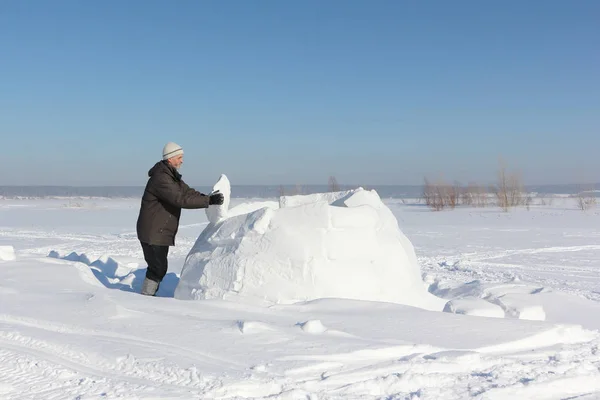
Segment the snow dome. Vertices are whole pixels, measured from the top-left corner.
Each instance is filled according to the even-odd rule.
[[[222,175],[214,188],[226,195],[223,206],[210,206],[206,211],[210,222],[198,238],[186,259],[175,295],[179,299],[206,299],[255,298],[271,303],[286,304],[323,298],[340,298],[399,303],[439,311],[443,309],[446,301],[430,294],[423,283],[413,246],[399,228],[396,218],[375,191],[369,191],[359,188],[354,190],[310,195],[284,196],[277,202],[241,205],[229,210],[230,186],[227,177]]]

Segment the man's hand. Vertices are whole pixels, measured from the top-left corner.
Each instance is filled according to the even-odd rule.
[[[209,199],[209,205],[222,205],[224,202],[224,195],[217,190],[217,191],[214,192],[210,194]]]

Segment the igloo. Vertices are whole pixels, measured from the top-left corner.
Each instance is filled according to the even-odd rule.
[[[177,299],[254,299],[269,303],[287,304],[323,298],[338,298],[399,303],[441,312],[447,302],[430,294],[423,283],[413,245],[401,231],[394,215],[381,200],[376,191],[359,188],[354,190],[309,195],[283,196],[276,202],[242,205],[229,209],[230,184],[223,174],[214,187],[226,196],[223,206],[210,206],[206,211],[210,222],[200,235],[186,258],[175,294]]]

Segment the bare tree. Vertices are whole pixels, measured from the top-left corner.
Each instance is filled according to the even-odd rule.
[[[434,186],[435,190],[434,191],[434,209],[438,211],[443,209],[446,205],[446,193],[445,188],[442,183],[438,181]]]
[[[591,208],[596,206],[597,202],[597,199],[593,190],[593,185],[583,185],[579,190],[576,196],[578,208],[584,211]]]
[[[508,194],[509,191],[508,186],[508,179],[506,173],[505,166],[501,164],[500,170],[498,173],[498,185],[495,189],[496,197],[497,195],[498,204],[504,211],[508,211],[509,207],[509,203]]]
[[[331,176],[330,175],[328,184],[330,193],[331,192],[336,192],[340,191],[340,187],[335,176]]]
[[[434,189],[427,178],[424,178],[423,194],[422,195],[423,199],[428,207],[432,207],[434,194]]]
[[[426,178],[424,178],[423,197],[427,206],[436,211],[439,211],[448,206],[454,209],[457,204],[458,196],[458,190],[446,184],[441,180],[439,180],[433,184]]]
[[[530,210],[530,207],[533,202],[533,199],[531,194],[529,194],[524,197],[523,202],[525,206],[528,211]]]
[[[512,207],[514,207],[525,204],[525,197],[523,196],[524,188],[521,182],[520,174],[514,173],[508,173],[505,165],[503,161],[500,161],[500,168],[498,172],[498,181],[497,186],[493,189],[498,202],[498,206],[502,208],[506,212]]]
[[[424,177],[423,197],[427,206],[436,211],[441,211],[444,207],[444,196],[440,187],[439,184],[434,184],[430,183],[428,179]]]
[[[470,182],[467,186],[463,191],[462,196],[462,203],[465,205],[477,207],[486,207],[488,204],[488,197],[486,191],[484,187],[474,182]]]
[[[452,209],[455,209],[457,205],[459,205],[460,198],[461,192],[461,186],[459,182],[454,182],[456,183],[452,186],[448,185],[447,187],[445,184],[446,190],[445,188],[446,201],[447,205]]]
[[[469,206],[473,206],[475,202],[474,195],[474,193],[469,189],[471,189],[470,184],[469,186],[463,189],[461,195],[461,203],[464,205]]]

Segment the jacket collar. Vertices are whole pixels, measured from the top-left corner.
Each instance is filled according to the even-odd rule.
[[[180,181],[182,177],[182,175],[173,167],[165,160],[160,161],[163,163],[169,172],[175,180]]]
[[[151,176],[159,170],[163,171],[169,175],[174,179],[178,181],[180,181],[182,177],[182,175],[173,167],[165,160],[161,160],[156,163],[148,172],[148,176]]]

